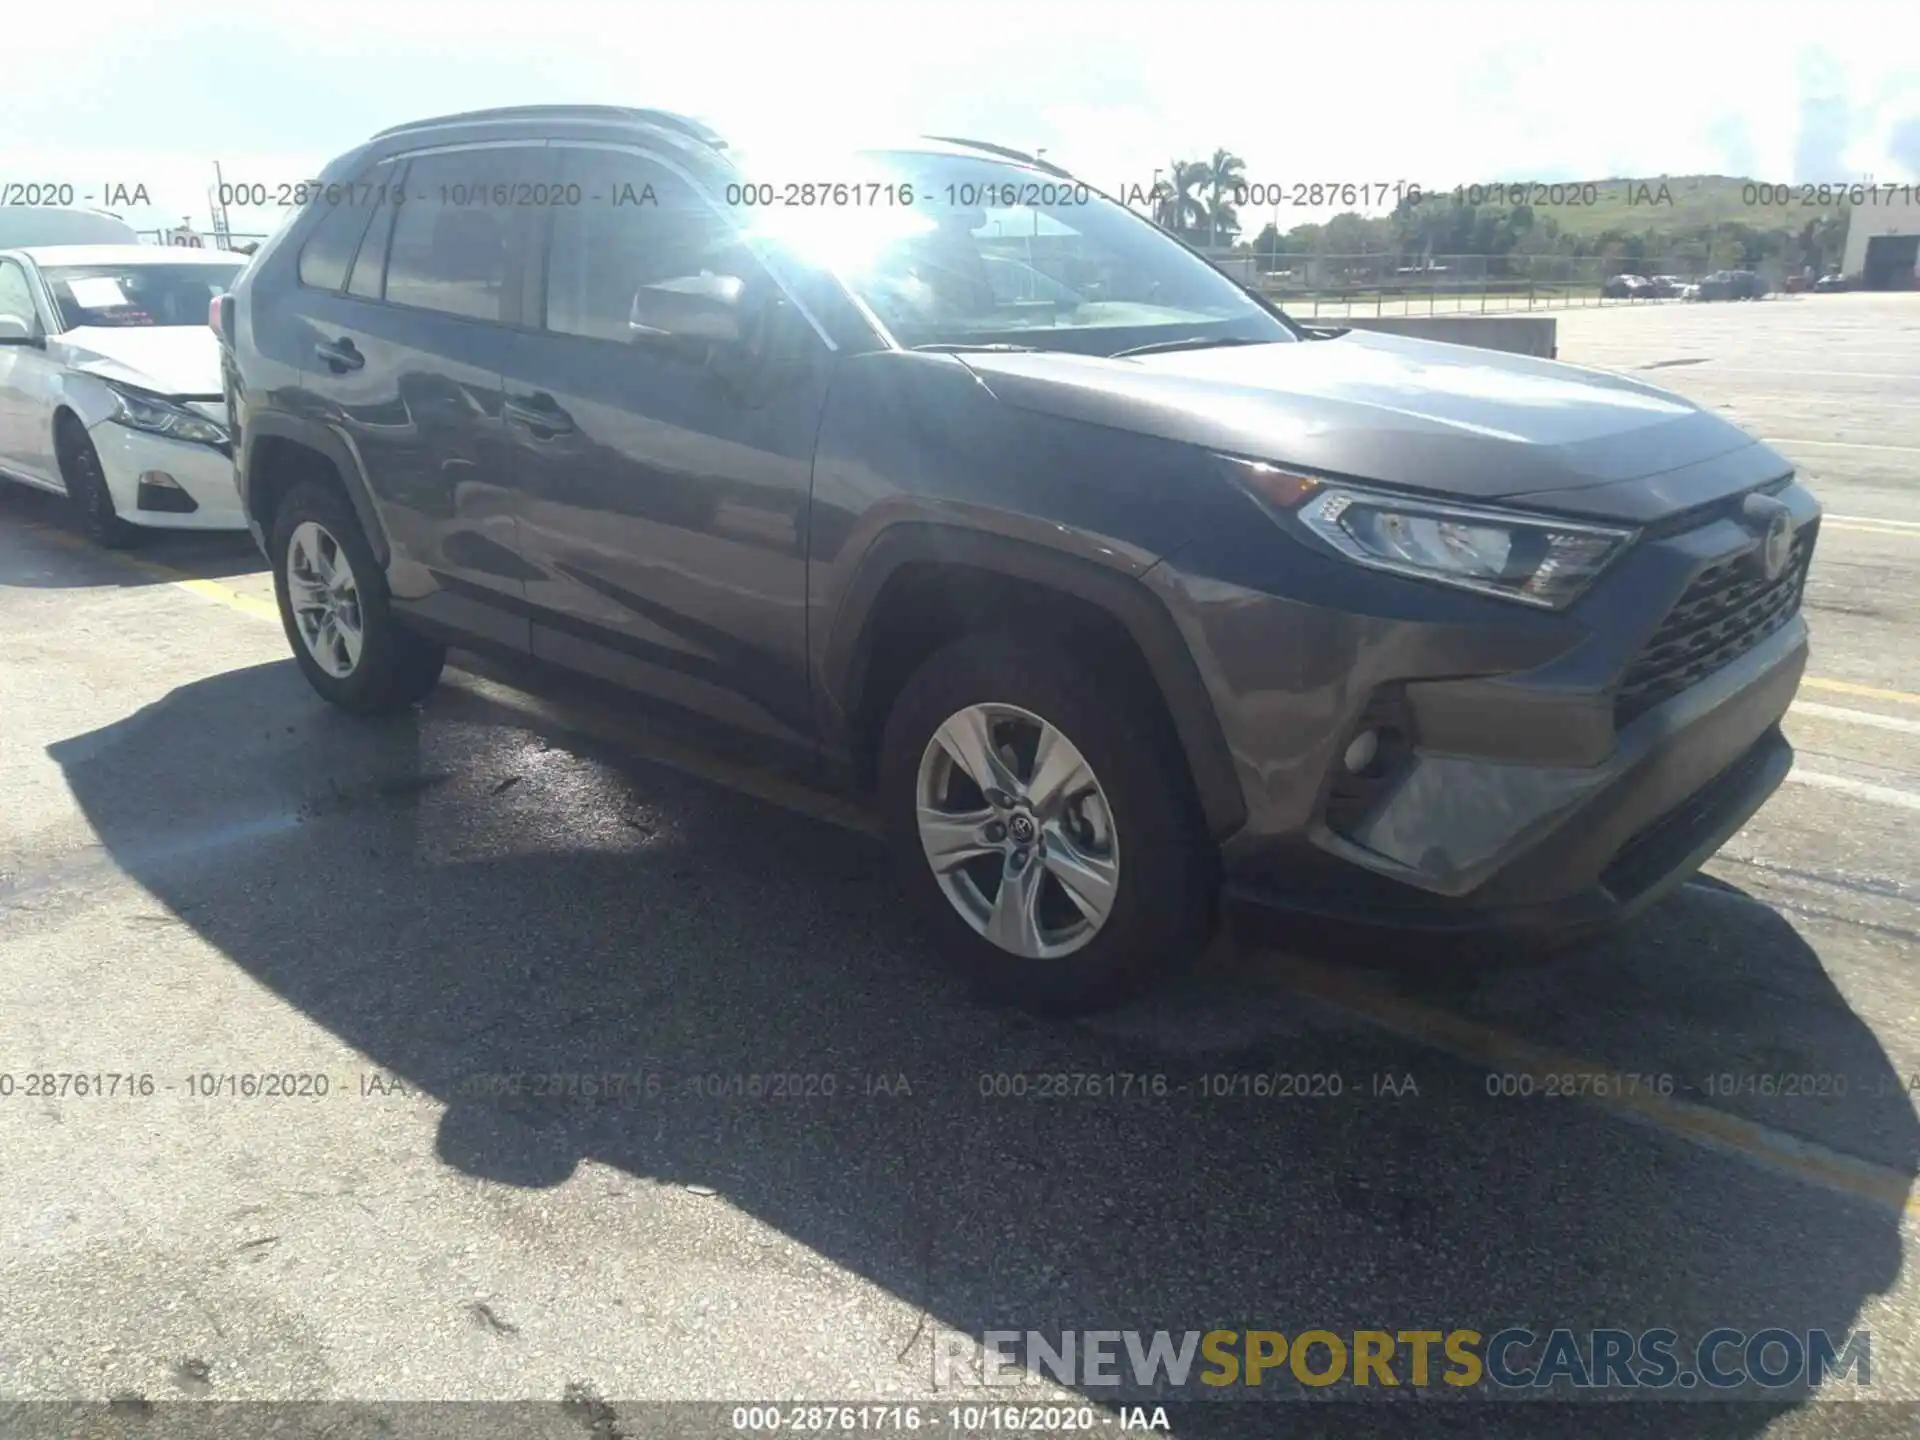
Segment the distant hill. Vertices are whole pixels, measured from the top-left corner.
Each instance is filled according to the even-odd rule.
[[[1547,183],[1502,182],[1425,190],[1419,205],[1402,204],[1389,214],[1344,214],[1277,233],[1271,223],[1241,241],[1242,253],[1275,255],[1524,256],[1592,257],[1618,263],[1660,259],[1690,267],[1728,267],[1770,260],[1797,268],[1810,263],[1823,270],[1838,262],[1845,238],[1847,205],[1830,192],[1824,205],[1800,187],[1725,175],[1661,175]]]
[[[1550,214],[1564,234],[1586,237],[1612,230],[1669,234],[1729,224],[1743,224],[1759,230],[1799,229],[1811,221],[1838,214],[1844,207],[1838,203],[1804,205],[1802,188],[1720,174],[1640,177],[1609,177],[1564,190],[1582,189],[1598,203],[1535,206],[1535,214]]]

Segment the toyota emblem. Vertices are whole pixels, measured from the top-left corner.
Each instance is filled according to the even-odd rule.
[[[1771,497],[1757,494],[1748,496],[1743,506],[1743,518],[1750,527],[1759,531],[1761,538],[1756,557],[1766,579],[1775,580],[1783,574],[1791,561],[1796,530],[1793,514],[1787,505]]]

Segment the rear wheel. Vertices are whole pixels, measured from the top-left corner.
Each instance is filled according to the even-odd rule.
[[[1065,647],[991,635],[962,639],[930,657],[903,687],[886,724],[880,764],[881,801],[906,885],[922,907],[945,956],[987,996],[1045,1013],[1080,1013],[1122,1000],[1150,978],[1191,959],[1203,947],[1212,911],[1212,857],[1177,747],[1156,721],[1151,700]]]
[[[124,549],[138,542],[143,530],[119,517],[96,448],[83,426],[70,416],[62,416],[56,430],[56,455],[75,525],[90,541],[105,548]]]
[[[412,632],[393,610],[384,575],[350,505],[337,491],[326,485],[302,484],[291,490],[276,511],[272,535],[276,597],[288,639],[307,682],[326,700],[354,713],[377,714],[406,708],[423,698],[436,685],[444,664],[446,648]]]

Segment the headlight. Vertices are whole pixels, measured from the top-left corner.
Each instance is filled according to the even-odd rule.
[[[1309,531],[1346,557],[1368,567],[1555,609],[1570,605],[1634,539],[1635,531],[1420,499],[1325,482],[1267,465],[1235,460],[1234,470],[1243,485],[1271,508],[1294,512]]]
[[[229,437],[225,427],[199,414],[160,398],[110,384],[108,389],[114,400],[115,411],[110,419],[134,429],[175,439],[212,445],[226,444]]]

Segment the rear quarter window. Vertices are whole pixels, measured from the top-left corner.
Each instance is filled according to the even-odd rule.
[[[325,198],[311,202],[324,213],[302,247],[297,270],[302,286],[336,292],[344,289],[358,247],[376,208],[372,198],[376,180],[384,177],[384,166],[381,172],[361,175],[355,183],[344,186],[331,204]]]

